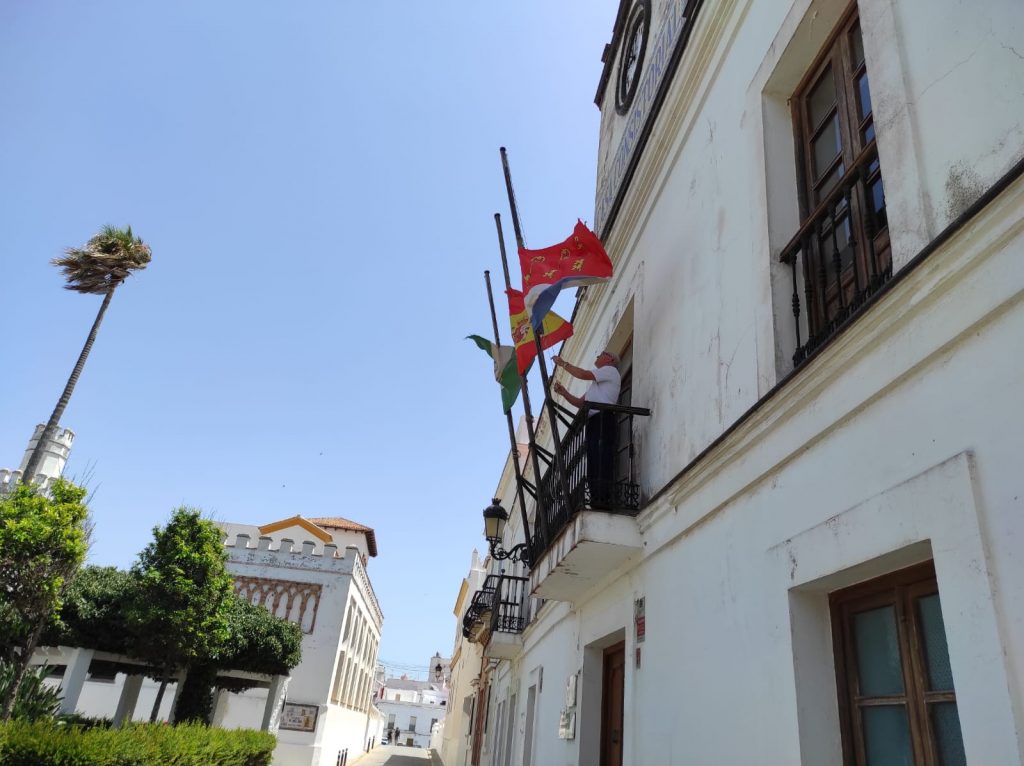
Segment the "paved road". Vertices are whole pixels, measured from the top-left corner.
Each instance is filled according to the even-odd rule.
[[[355,760],[349,762],[349,766],[441,766],[440,758],[431,758],[430,751],[425,749],[403,746],[394,746],[380,745],[370,752]]]

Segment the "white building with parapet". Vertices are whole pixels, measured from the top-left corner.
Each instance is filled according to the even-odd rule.
[[[373,684],[383,616],[366,570],[367,560],[378,553],[373,529],[342,518],[307,519],[297,516],[261,526],[223,523],[229,567],[237,593],[302,627],[302,660],[283,686],[219,696],[213,724],[229,728],[248,727],[267,703],[268,694],[276,694],[278,748],[275,752],[274,766],[334,766],[343,752],[353,759],[379,738],[379,716],[373,709]]]
[[[213,725],[227,728],[261,728],[278,736],[273,766],[334,766],[345,753],[350,761],[380,739],[383,718],[372,702],[377,688],[374,678],[383,617],[366,570],[367,560],[378,553],[373,529],[343,518],[306,519],[296,516],[261,526],[224,523],[225,547],[236,593],[280,616],[302,626],[302,661],[286,676],[272,676],[229,670],[220,674],[252,686],[246,692],[232,693],[219,688],[214,701]],[[35,652],[34,664],[46,664],[60,671],[53,678],[63,693],[61,712],[113,718],[116,725],[129,720],[147,720],[155,700],[158,683],[145,675],[145,665],[129,657],[81,647],[41,647]],[[181,678],[171,681],[158,714],[159,720],[172,720]]]

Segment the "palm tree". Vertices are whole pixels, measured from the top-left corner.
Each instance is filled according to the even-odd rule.
[[[54,259],[52,263],[61,269],[66,281],[65,288],[81,293],[102,294],[104,298],[81,353],[61,395],[34,449],[23,474],[22,481],[27,484],[34,478],[48,442],[55,436],[61,418],[77,383],[115,289],[134,271],[144,269],[151,259],[151,248],[134,235],[130,226],[124,229],[107,225],[81,248],[67,248],[63,257]]]

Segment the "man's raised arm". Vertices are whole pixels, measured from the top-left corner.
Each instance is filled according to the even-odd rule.
[[[565,369],[567,373],[576,378],[582,380],[591,381],[595,381],[595,376],[592,371],[575,366],[567,362],[560,356],[557,355],[552,358],[552,362],[558,367]]]

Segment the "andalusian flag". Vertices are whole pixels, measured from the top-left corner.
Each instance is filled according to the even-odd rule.
[[[515,353],[513,347],[497,345],[478,335],[466,336],[475,342],[478,347],[488,353],[494,364],[494,375],[501,388],[503,412],[509,412],[516,400],[521,389],[521,379],[517,369]]]
[[[518,374],[525,374],[536,355],[536,343],[528,312],[525,306],[523,293],[513,289],[506,290],[508,298],[512,338],[515,346]],[[546,349],[561,341],[571,337],[573,330],[572,325],[553,312],[548,312],[543,321],[542,338],[542,347]]]
[[[526,308],[529,310],[533,326],[538,328],[542,316],[547,322],[547,315],[562,288],[575,287],[607,281],[613,274],[612,264],[598,237],[579,220],[571,236],[561,243],[539,250],[519,249]]]

